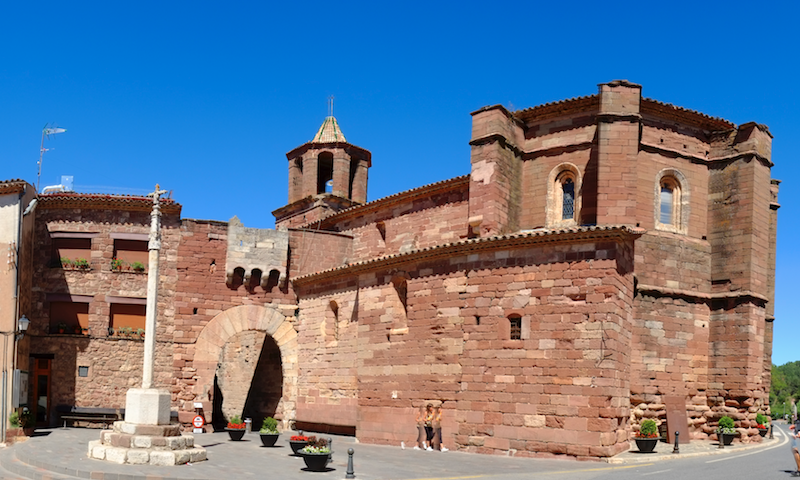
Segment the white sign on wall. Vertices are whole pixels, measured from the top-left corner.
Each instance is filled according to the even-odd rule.
[[[12,405],[15,409],[21,406],[27,406],[28,400],[28,372],[17,369],[15,369],[13,373],[12,398]]]

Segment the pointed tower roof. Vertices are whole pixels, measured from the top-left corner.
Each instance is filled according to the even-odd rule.
[[[337,121],[334,116],[328,116],[325,120],[312,140],[311,143],[344,143],[346,140],[341,130]]]

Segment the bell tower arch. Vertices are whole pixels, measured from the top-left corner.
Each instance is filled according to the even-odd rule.
[[[294,227],[313,222],[338,211],[367,202],[367,190],[368,170],[371,166],[371,153],[367,150],[348,143],[334,115],[328,115],[311,141],[287,153],[289,164],[288,204],[272,213],[276,216],[276,227]]]

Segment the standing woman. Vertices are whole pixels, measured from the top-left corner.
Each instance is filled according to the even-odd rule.
[[[416,445],[412,448],[415,450],[426,449],[427,445],[423,443],[423,439],[425,434],[424,428],[425,420],[425,411],[422,405],[420,405],[415,421],[416,425],[417,433]]]
[[[433,425],[435,414],[434,416],[433,405],[429,403],[426,407],[425,415],[424,420],[424,426],[426,434],[426,451],[433,451],[432,445],[432,441],[434,436],[434,432]]]
[[[442,426],[441,424],[443,412],[443,408],[440,404],[436,410],[436,415],[433,423],[434,429],[434,437],[435,449],[444,452],[450,450],[442,445]]]

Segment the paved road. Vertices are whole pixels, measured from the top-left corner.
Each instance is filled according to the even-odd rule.
[[[164,479],[187,480],[268,478],[290,479],[344,479],[347,471],[347,448],[354,448],[354,469],[356,478],[363,480],[459,480],[463,479],[518,480],[538,477],[595,479],[614,478],[618,480],[651,475],[655,478],[673,478],[686,475],[680,471],[698,469],[691,462],[703,462],[718,458],[729,458],[732,462],[702,463],[696,465],[714,465],[710,471],[722,471],[724,465],[736,463],[735,456],[773,450],[782,452],[774,458],[784,462],[784,471],[792,465],[785,436],[778,431],[775,439],[759,446],[736,446],[720,451],[716,443],[695,441],[681,447],[681,454],[672,455],[672,445],[660,444],[656,454],[645,456],[630,451],[614,458],[614,463],[576,461],[569,459],[536,459],[470,454],[459,452],[431,452],[402,449],[398,446],[359,445],[354,438],[330,435],[333,439],[334,459],[327,472],[305,472],[302,458],[292,456],[287,441],[289,434],[284,434],[275,448],[263,448],[257,434],[248,434],[243,442],[230,442],[225,432],[196,435],[196,442],[208,449],[209,460],[191,465],[170,467],[118,465],[86,458],[87,442],[99,438],[99,430],[75,428],[59,428],[50,430],[37,431],[37,435],[26,442],[0,450],[0,478],[7,479],[37,478],[59,480],[86,478],[97,480],[153,480]],[[734,469],[732,478],[740,478]]]

